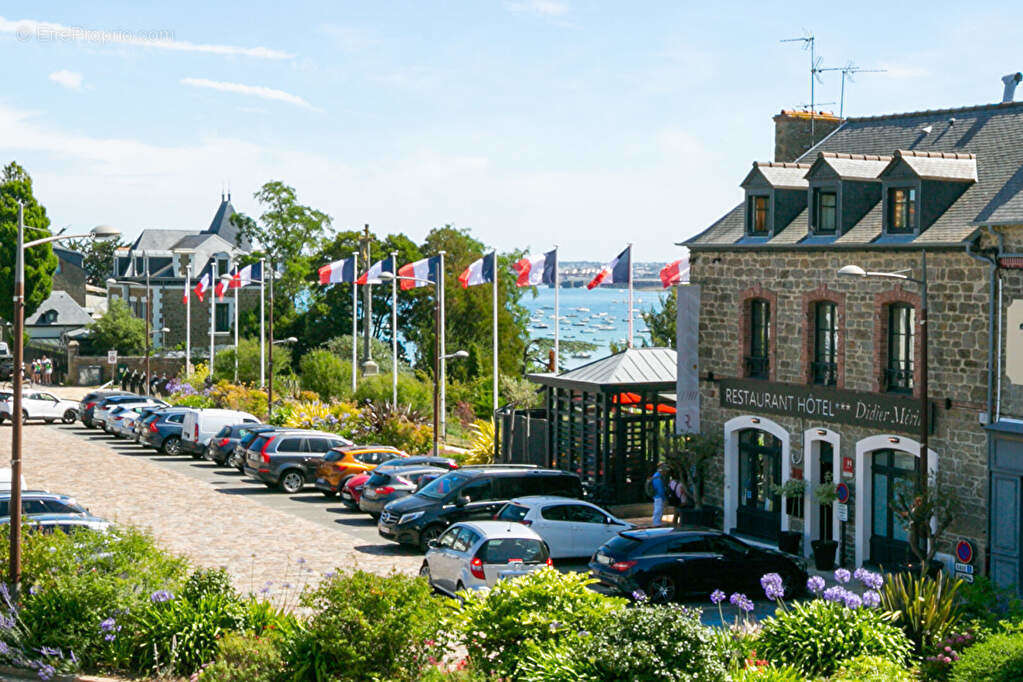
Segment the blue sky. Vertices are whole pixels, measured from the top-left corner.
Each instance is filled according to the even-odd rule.
[[[779,40],[813,30],[823,65],[889,69],[887,73],[862,74],[846,88],[846,114],[864,115],[995,102],[1001,95],[1000,75],[1023,68],[1018,50],[1018,16],[1009,3],[903,3],[581,2],[574,0],[253,2],[4,3],[0,9],[0,60],[6,66],[0,100],[0,159],[25,164],[55,225],[83,229],[109,222],[131,237],[145,227],[205,228],[215,210],[223,184],[229,183],[238,210],[257,211],[251,193],[273,178],[295,186],[302,201],[330,213],[338,229],[369,223],[378,232],[404,231],[415,239],[447,221],[467,228],[497,248],[562,246],[562,259],[610,260],[630,240],[637,260],[670,260],[680,252],[674,243],[699,231],[741,197],[738,185],[753,160],[769,160],[773,151],[773,114],[808,102],[808,54]],[[818,90],[818,101],[838,100],[840,78],[828,72]]]

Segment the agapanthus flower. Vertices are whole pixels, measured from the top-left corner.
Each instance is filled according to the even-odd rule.
[[[44,646],[39,649],[39,651],[41,654],[49,656],[57,656],[63,658],[62,650],[52,647]]]
[[[716,589],[711,593],[710,598],[711,602],[717,605],[726,599],[726,595],[721,589]]]
[[[742,610],[746,612],[750,612],[754,610],[754,605],[753,601],[748,598],[743,594],[737,606]]]
[[[881,589],[884,579],[880,574],[874,573],[863,568],[858,568],[853,576],[867,588],[876,591]]]
[[[633,600],[638,602],[642,602],[647,600],[647,594],[641,589],[637,589],[630,594]]]
[[[13,628],[15,624],[15,620],[13,616],[8,616],[0,615],[0,629],[9,630]]]
[[[873,590],[866,590],[862,596],[862,601],[864,605],[871,608],[879,607],[881,599],[879,593]]]
[[[846,607],[850,609],[855,609],[860,607],[864,603],[860,596],[847,590],[843,600]]]
[[[163,603],[171,600],[175,597],[172,593],[166,590],[157,590],[150,595],[150,600],[154,603]]]
[[[851,577],[850,573],[847,569],[839,568],[834,571],[834,578],[837,582],[842,583],[848,583]]]
[[[843,601],[847,590],[840,586],[834,586],[823,591],[823,598],[828,601],[835,602]]]
[[[807,589],[815,594],[820,594],[824,589],[826,584],[824,579],[819,576],[811,576],[807,581]]]
[[[56,671],[54,667],[47,664],[43,664],[39,666],[37,673],[39,678],[43,680],[51,680]]]
[[[784,597],[784,587],[782,577],[777,573],[769,573],[762,576],[760,583],[765,592],[766,597],[771,600],[777,600]]]

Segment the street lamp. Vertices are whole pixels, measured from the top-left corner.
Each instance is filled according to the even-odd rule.
[[[273,358],[272,347],[276,345],[295,344],[298,340],[296,337],[293,336],[278,340],[271,340],[270,346],[271,350],[269,354],[269,377],[267,383],[267,395],[268,399],[267,418],[268,424],[271,420],[272,412],[273,378]]]
[[[16,596],[20,590],[21,568],[21,487],[22,465],[22,408],[24,340],[24,325],[25,273],[24,262],[26,249],[45,244],[72,239],[90,238],[96,240],[105,240],[119,237],[120,233],[118,229],[105,225],[96,226],[86,235],[56,235],[25,242],[24,205],[18,201],[18,213],[16,259],[13,296],[14,310],[12,398],[12,414],[16,416],[12,421],[11,480],[9,519],[10,546],[9,561],[9,578],[13,592]]]
[[[155,331],[151,329],[151,321],[152,299],[150,281],[150,271],[148,258],[148,254],[144,252],[144,256],[146,264],[145,284],[146,294],[145,314],[146,338],[145,360],[146,388],[146,396],[150,397],[151,365],[152,337]],[[109,278],[105,281],[109,288],[119,284],[129,286],[136,284],[134,282],[122,280],[117,280],[113,278]]]
[[[928,452],[929,432],[928,367],[928,332],[927,321],[928,301],[926,252],[922,252],[921,269],[922,273],[920,279],[913,278],[906,274],[909,270],[890,272],[873,272],[856,265],[846,265],[838,270],[838,275],[865,278],[878,278],[895,279],[917,284],[921,289],[920,325],[921,354],[920,361],[921,376],[920,381],[920,452],[917,477],[919,491],[926,491],[928,484]]]
[[[174,250],[173,253],[178,256],[179,262],[187,259],[188,266],[183,268],[185,280],[185,298],[186,314],[185,337],[185,372],[186,378],[190,378],[192,373],[191,356],[191,278],[195,249],[183,247]]]

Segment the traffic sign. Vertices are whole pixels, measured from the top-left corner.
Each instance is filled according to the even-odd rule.
[[[955,550],[958,561],[967,564],[971,563],[974,556],[974,551],[971,543],[967,540],[962,540],[958,542]]]
[[[845,522],[848,521],[848,505],[843,503],[838,503],[836,506],[837,513],[839,521]]]
[[[954,567],[955,572],[959,573],[970,574],[972,575],[974,572],[974,568],[972,565],[958,562],[955,562]]]
[[[118,360],[118,353],[116,349],[114,350],[109,350],[107,354],[107,363],[110,365],[116,365]]]
[[[836,486],[836,494],[837,500],[840,504],[845,505],[849,501],[850,493],[848,485],[844,482],[839,482]]]

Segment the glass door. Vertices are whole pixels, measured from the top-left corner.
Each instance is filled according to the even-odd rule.
[[[755,429],[741,431],[739,438],[739,497],[737,511],[737,531],[772,541],[778,538],[780,527],[781,497],[774,490],[774,486],[781,484],[781,442],[769,433]]]
[[[870,542],[870,559],[875,565],[884,566],[904,564],[914,559],[908,543],[908,534],[900,522],[892,508],[895,492],[899,486],[912,481],[916,476],[917,458],[911,454],[892,450],[881,450],[873,453],[871,474],[872,496],[871,512],[872,534]]]
[[[838,483],[834,476],[833,465],[833,446],[830,442],[818,441],[819,449],[819,479],[816,483],[823,483],[829,479],[834,483]],[[818,509],[819,518],[818,522],[819,540],[833,540],[833,522],[832,505],[819,504]]]

